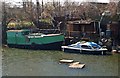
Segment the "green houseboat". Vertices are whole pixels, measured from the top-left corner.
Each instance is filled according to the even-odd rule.
[[[7,43],[9,47],[22,48],[30,49],[34,49],[49,50],[60,50],[61,48],[61,46],[64,40],[64,35],[62,34],[47,34],[39,33],[35,32],[37,33],[31,32],[31,30],[8,30],[7,33]]]

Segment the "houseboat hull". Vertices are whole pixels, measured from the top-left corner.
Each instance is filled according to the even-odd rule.
[[[46,44],[34,44],[28,45],[22,44],[24,45],[12,44],[8,44],[9,47],[14,48],[28,49],[42,50],[61,50],[61,46],[63,42],[62,40],[61,42],[57,42]]]

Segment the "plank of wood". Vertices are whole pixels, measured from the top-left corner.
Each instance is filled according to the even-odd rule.
[[[74,61],[72,60],[63,59],[59,61],[62,63],[72,63]]]
[[[76,64],[74,65],[70,65],[69,68],[78,68],[82,69],[85,65],[86,64]]]
[[[81,62],[74,62],[69,65],[76,65],[80,63]]]

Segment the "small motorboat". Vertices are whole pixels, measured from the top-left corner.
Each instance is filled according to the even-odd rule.
[[[102,47],[96,43],[92,42],[77,42],[77,43],[66,46],[62,46],[62,51],[66,52],[75,53],[89,54],[103,54],[101,55],[106,54],[107,49]]]

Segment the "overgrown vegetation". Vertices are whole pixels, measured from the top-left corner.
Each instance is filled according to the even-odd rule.
[[[23,0],[23,2],[19,3],[13,4],[9,2],[3,2],[3,8],[2,6],[3,12],[3,17],[2,21],[3,31],[3,38],[6,39],[6,37],[5,33],[7,29],[8,28],[12,28],[12,27],[16,29],[27,28],[31,28],[37,26],[35,27],[40,27],[41,24],[41,23],[39,25],[39,22],[46,22],[47,24],[45,25],[52,24],[51,21],[55,19],[52,18],[55,17],[63,17],[63,16],[67,19],[73,19],[77,18],[81,20],[88,20],[92,19],[93,20],[98,20],[99,22],[101,15],[102,17],[102,13],[106,11],[110,11],[111,15],[109,18],[112,20],[110,21],[119,21],[120,13],[120,1],[118,2],[103,3],[85,2],[80,3],[78,2],[73,2],[66,0],[65,1],[64,3],[60,3],[59,1],[53,2],[48,2],[44,3],[43,0],[42,0],[42,4],[37,0],[36,1],[36,3],[34,3],[30,1],[26,0],[28,1],[26,2]],[[46,27],[44,26],[43,26],[44,29]],[[59,22],[55,22],[57,23]],[[42,29],[42,25],[41,27]],[[56,21],[58,20],[55,20]]]

